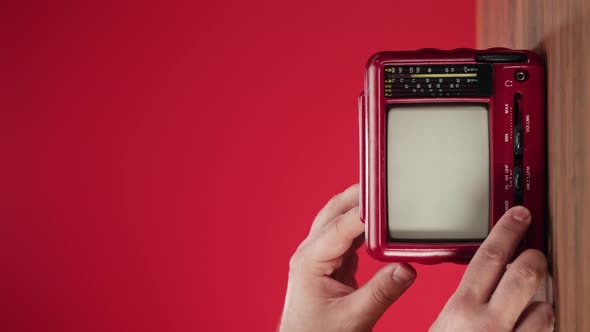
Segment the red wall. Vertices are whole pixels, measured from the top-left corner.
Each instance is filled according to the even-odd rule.
[[[86,5],[79,1],[5,4],[0,22],[3,37],[0,118],[2,162],[0,217],[0,331],[269,331],[276,327],[281,310],[290,255],[305,236],[315,214],[332,195],[358,180],[358,156],[356,99],[363,86],[363,69],[366,59],[377,50],[471,47],[475,44],[475,1],[373,1],[264,0],[168,1],[104,2]],[[464,267],[454,265],[416,266],[420,276],[410,291],[388,312],[375,331],[425,331],[457,284]],[[380,265],[362,253],[359,277],[364,282]]]

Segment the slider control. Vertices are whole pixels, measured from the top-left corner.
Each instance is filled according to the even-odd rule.
[[[519,124],[517,124],[514,129],[514,154],[517,156],[522,156],[523,150],[523,137],[522,126]]]
[[[520,204],[522,204],[523,198],[523,171],[521,166],[515,166],[514,171],[513,179],[514,197],[514,201],[515,205]]]

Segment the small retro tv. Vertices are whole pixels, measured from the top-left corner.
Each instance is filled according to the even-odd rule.
[[[534,248],[545,251],[545,206],[546,188],[545,165],[545,98],[544,68],[539,57],[534,52],[496,48],[485,50],[460,49],[447,51],[432,49],[413,51],[379,52],[370,58],[366,69],[365,88],[359,99],[360,118],[361,180],[360,215],[366,226],[366,245],[373,258],[384,261],[406,261],[426,263],[453,262],[468,262],[499,218],[512,206],[523,205],[532,212],[532,224],[519,249]]]

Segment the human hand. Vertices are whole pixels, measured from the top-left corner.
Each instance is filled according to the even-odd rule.
[[[429,332],[458,331],[536,331],[554,331],[554,312],[552,306],[545,302],[530,302],[547,273],[547,263],[543,253],[530,249],[523,252],[507,268],[507,264],[530,225],[531,219],[529,211],[522,207],[515,207],[506,212],[494,227],[475,255],[467,268],[459,287],[450,299],[431,328]]]
[[[370,331],[376,322],[386,310],[412,283],[417,275],[415,271],[410,265],[397,263],[387,265],[375,274],[371,280],[359,288],[354,276],[357,268],[358,257],[356,251],[363,241],[364,224],[360,221],[358,209],[359,193],[359,185],[355,185],[331,199],[315,218],[308,236],[300,245],[291,259],[287,292],[284,309],[279,330],[280,332],[331,331],[347,332]]]

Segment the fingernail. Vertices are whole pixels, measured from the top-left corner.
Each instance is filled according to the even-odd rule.
[[[406,285],[410,283],[414,280],[415,276],[416,275],[401,264],[397,266],[393,272],[392,276],[393,280],[402,285]]]
[[[528,220],[530,216],[530,213],[526,208],[522,207],[517,207],[513,210],[512,215],[513,219],[517,220],[515,221],[523,222]]]

